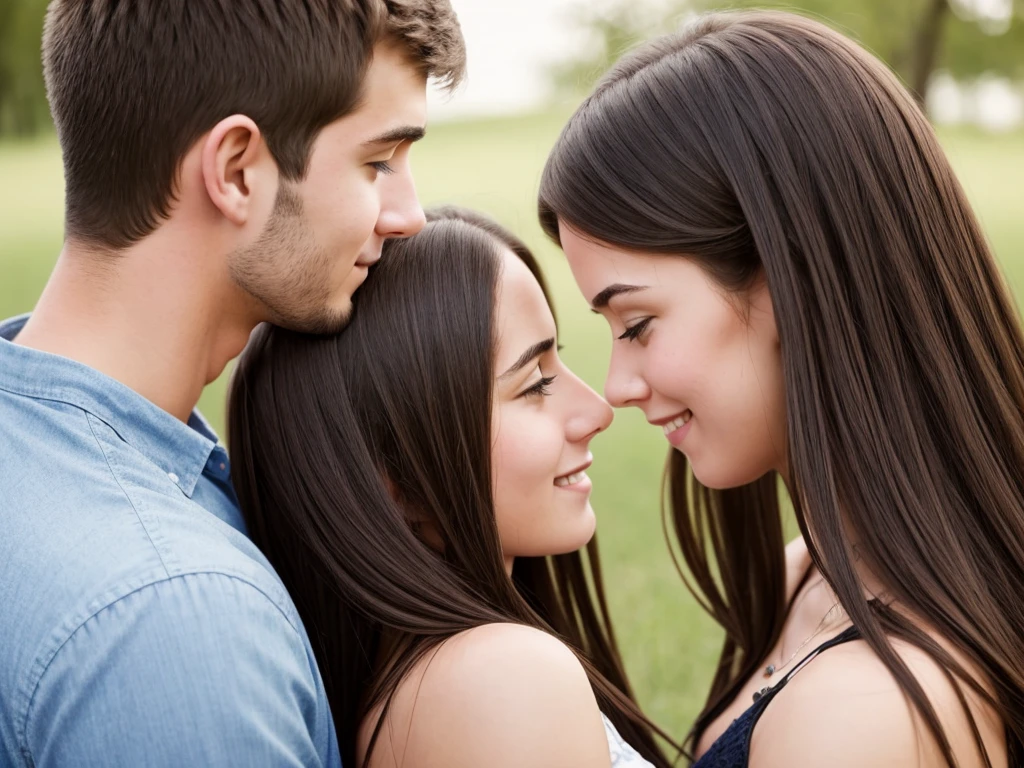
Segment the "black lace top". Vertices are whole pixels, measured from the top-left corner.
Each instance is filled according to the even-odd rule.
[[[750,744],[754,727],[764,710],[795,674],[820,653],[830,648],[860,638],[858,630],[852,626],[839,635],[814,649],[806,656],[780,681],[755,700],[751,706],[732,722],[726,731],[716,740],[702,757],[693,764],[692,768],[748,768]]]

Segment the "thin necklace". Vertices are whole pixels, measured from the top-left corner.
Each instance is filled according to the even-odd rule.
[[[829,617],[836,608],[840,607],[838,602],[829,609],[823,617],[812,634],[807,637],[786,660],[778,665],[769,664],[765,667],[763,675],[764,679],[769,679],[778,671],[787,667],[807,645],[812,639],[820,634],[825,628]],[[772,686],[766,686],[757,691],[752,695],[755,702],[771,690]]]
[[[819,623],[812,634],[807,637],[785,661],[777,665],[769,664],[764,671],[764,677],[769,678],[777,671],[783,669],[789,665],[806,645],[823,630],[830,615],[838,605],[837,603],[828,611]]]

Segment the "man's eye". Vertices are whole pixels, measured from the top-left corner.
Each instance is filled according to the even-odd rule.
[[[392,174],[394,170],[390,164],[386,161],[376,161],[369,164],[379,173],[386,175]]]

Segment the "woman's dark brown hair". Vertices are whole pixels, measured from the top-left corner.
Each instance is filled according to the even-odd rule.
[[[228,423],[234,482],[252,537],[277,570],[294,599],[311,638],[330,701],[345,764],[356,765],[356,739],[360,722],[374,706],[388,703],[400,681],[423,654],[459,632],[494,622],[515,622],[552,632],[576,651],[588,673],[601,708],[635,749],[657,765],[668,764],[655,740],[653,727],[637,709],[620,659],[606,604],[595,540],[581,553],[516,560],[511,581],[505,571],[494,514],[491,481],[491,411],[494,374],[494,308],[500,277],[502,248],[510,248],[545,286],[534,258],[519,240],[481,215],[446,207],[429,213],[425,230],[408,240],[391,240],[355,299],[353,322],[338,336],[318,338],[268,326],[259,328],[242,357],[231,384]],[[428,522],[430,535],[420,535],[422,522]]]
[[[922,716],[950,765],[956,764],[947,738],[920,684],[893,649],[892,638],[901,638],[924,650],[944,670],[962,700],[965,685],[990,704],[1005,724],[1011,766],[1024,760],[1024,345],[1014,309],[977,222],[929,124],[891,73],[861,48],[819,23],[785,12],[707,14],[678,34],[656,39],[620,61],[572,117],[550,156],[542,178],[539,209],[543,227],[557,241],[561,222],[594,239],[619,247],[692,259],[737,296],[763,276],[770,292],[781,344],[788,437],[789,490],[811,556],[855,625]],[[700,487],[680,452],[672,452],[667,473],[673,521],[695,595],[727,632],[707,703],[691,734],[691,745],[736,694],[779,638],[786,615],[783,537],[774,475],[728,491]],[[858,556],[884,585],[888,600],[867,601],[854,568]],[[973,675],[922,628],[934,631],[963,655]]]

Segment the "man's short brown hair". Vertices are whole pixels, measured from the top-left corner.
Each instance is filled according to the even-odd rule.
[[[407,48],[411,62],[425,74],[453,87],[463,77],[465,54],[461,33],[448,0],[59,0],[51,0],[42,45],[49,102],[62,147],[66,188],[66,236],[101,248],[121,249],[147,236],[170,212],[181,160],[192,144],[224,117],[241,112],[255,120],[284,178],[299,179],[304,175],[313,143],[321,128],[350,112],[357,104],[374,43],[389,36]]]

